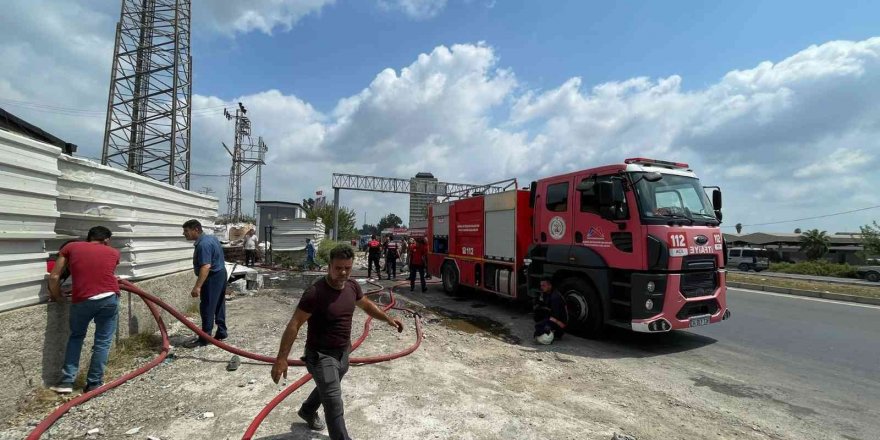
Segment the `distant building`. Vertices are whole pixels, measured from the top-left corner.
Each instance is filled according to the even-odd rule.
[[[421,194],[410,194],[409,224],[412,224],[414,221],[427,220],[427,205],[436,201],[436,196]],[[438,181],[430,172],[420,172],[414,177],[410,179],[410,191],[420,191],[424,192],[435,188]]]
[[[277,201],[256,201],[258,207],[257,226],[258,235],[263,232],[266,226],[274,225],[279,221],[296,219],[301,218],[306,218],[306,214],[305,210],[301,204],[297,203]]]
[[[724,233],[724,239],[729,247],[748,247],[775,250],[780,260],[795,262],[806,260],[806,255],[800,251],[800,238],[803,234],[791,233],[770,233],[757,232],[745,234]],[[830,240],[829,252],[824,258],[832,262],[855,264],[860,263],[857,254],[863,250],[861,235],[857,233],[840,232],[829,236]]]

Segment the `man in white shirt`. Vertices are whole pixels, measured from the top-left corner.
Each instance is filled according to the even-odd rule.
[[[256,252],[258,240],[257,236],[255,234],[255,230],[251,228],[246,234],[244,239],[245,261],[245,265],[249,267],[255,265],[256,257]]]

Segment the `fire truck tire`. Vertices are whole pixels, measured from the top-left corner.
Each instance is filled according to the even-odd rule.
[[[453,263],[447,262],[443,266],[441,274],[442,278],[442,284],[444,292],[448,294],[455,294],[459,289],[459,275],[457,267]]]
[[[565,299],[568,316],[568,328],[574,332],[590,338],[600,337],[603,333],[604,323],[601,300],[590,284],[581,278],[572,277],[564,280],[560,289]]]

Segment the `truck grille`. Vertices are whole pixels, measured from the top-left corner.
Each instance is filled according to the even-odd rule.
[[[681,276],[680,291],[685,297],[690,298],[712,295],[717,287],[717,277],[714,271],[702,271],[698,272],[683,273]]]
[[[685,303],[676,316],[680,321],[694,316],[704,315],[708,314],[713,316],[719,309],[719,303],[713,298],[711,298],[706,300],[690,302]]]
[[[715,255],[699,254],[694,255],[689,255],[682,258],[682,270],[708,270],[706,269],[714,270],[716,267],[716,259]]]

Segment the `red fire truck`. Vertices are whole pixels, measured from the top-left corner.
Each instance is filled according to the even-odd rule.
[[[429,273],[442,278],[444,291],[451,293],[464,286],[523,301],[537,296],[540,279],[549,276],[566,299],[569,326],[588,336],[600,334],[607,324],[643,332],[662,332],[716,323],[731,317],[726,302],[725,264],[726,248],[719,228],[721,217],[721,191],[713,186],[711,202],[695,173],[686,164],[634,157],[621,163],[546,178],[531,183],[531,187],[429,205]]]

